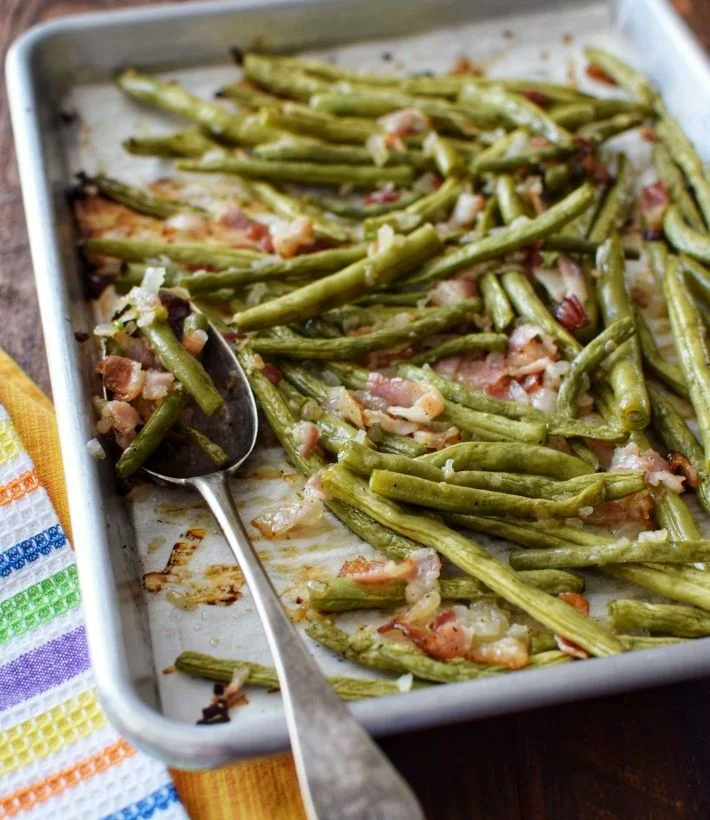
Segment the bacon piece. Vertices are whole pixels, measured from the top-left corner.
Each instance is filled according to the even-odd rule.
[[[523,255],[523,259],[522,263],[526,270],[530,271],[535,267],[540,266],[544,261],[540,250],[542,243],[538,241],[526,246],[522,249]]]
[[[182,345],[194,358],[202,351],[208,339],[208,335],[206,331],[202,329],[196,329],[183,336]]]
[[[364,427],[363,412],[360,406],[355,400],[352,395],[344,386],[330,388],[330,395],[325,404],[325,409],[336,414],[360,428]]]
[[[274,509],[265,512],[250,522],[266,539],[276,539],[298,527],[306,527],[315,525],[321,520],[324,510],[321,500],[322,494],[318,480],[318,474],[314,474],[305,485],[302,493],[284,500]]]
[[[401,195],[400,191],[393,189],[384,189],[372,192],[363,198],[363,204],[367,205],[374,204],[381,204],[390,203],[398,201]]]
[[[473,194],[465,192],[459,195],[456,202],[449,222],[456,227],[470,227],[474,222],[478,214],[485,205],[485,197],[480,194]]]
[[[349,577],[353,578],[361,574],[367,574],[371,571],[384,566],[384,562],[380,561],[375,561],[368,559],[361,555],[351,559],[346,560],[338,573],[338,577]]]
[[[425,429],[416,430],[412,435],[413,440],[430,450],[439,450],[452,445],[461,441],[462,437],[461,432],[457,426],[452,426],[442,432]]]
[[[590,63],[586,68],[585,73],[591,78],[612,86],[616,86],[617,84],[613,77],[607,73],[604,69],[594,63]]]
[[[298,451],[302,456],[307,457],[311,455],[315,450],[318,444],[319,438],[319,429],[315,424],[309,421],[301,420],[293,428],[292,432],[294,440],[298,446]]]
[[[530,659],[526,643],[518,638],[511,636],[506,636],[492,642],[474,645],[468,654],[472,661],[479,663],[504,666],[513,670],[525,667]]]
[[[698,486],[700,479],[698,471],[689,461],[684,455],[676,451],[672,451],[668,456],[668,462],[671,469],[674,473],[683,475],[688,485],[694,489]]]
[[[448,660],[459,657],[466,657],[470,640],[470,636],[467,630],[453,620],[448,619],[437,625],[436,629],[419,627],[410,623],[403,616],[394,616],[390,623],[390,627],[400,631],[410,639],[415,645],[432,658],[440,660]]]
[[[565,286],[565,295],[575,295],[582,303],[586,300],[588,295],[586,282],[581,267],[566,255],[560,255],[558,262],[558,266],[562,280]]]
[[[264,375],[273,385],[277,385],[283,379],[283,375],[277,367],[271,363],[265,363],[263,370]]]
[[[476,296],[477,290],[475,280],[461,277],[454,280],[446,280],[439,282],[437,286],[429,294],[429,299],[436,305],[445,305],[471,298]]]
[[[414,108],[405,108],[380,117],[377,121],[388,133],[393,134],[398,137],[404,137],[431,130],[431,120],[419,110]]]
[[[105,387],[120,401],[131,401],[141,394],[145,377],[141,364],[126,357],[115,355],[111,355],[102,359],[97,366],[97,372],[102,375]]]
[[[641,192],[639,198],[639,207],[645,227],[648,231],[657,232],[662,230],[664,214],[670,203],[670,201],[663,182],[657,181],[651,185],[644,187]]]
[[[142,393],[143,398],[150,401],[159,400],[166,397],[174,382],[174,378],[173,374],[168,372],[150,369],[145,372],[145,378]]]
[[[559,635],[555,634],[554,638],[560,651],[561,651],[570,656],[577,659],[584,659],[588,658],[588,653],[583,649],[573,642]]]
[[[188,233],[194,236],[204,237],[206,235],[208,228],[206,220],[197,213],[181,211],[169,217],[164,224],[165,227],[178,232]]]
[[[558,305],[555,311],[555,317],[562,326],[569,331],[573,331],[589,325],[590,321],[585,308],[583,304],[575,294],[568,294]]]
[[[270,227],[270,233],[274,249],[282,258],[290,258],[297,254],[301,249],[313,243],[313,219],[308,216],[300,216],[291,222],[278,222]]]
[[[675,492],[680,493],[684,490],[684,477],[674,475],[670,464],[655,451],[651,449],[641,452],[639,446],[633,442],[625,446],[616,448],[613,455],[610,470],[611,472],[630,470],[641,471],[645,473],[646,484],[655,487],[662,485]]]
[[[440,281],[428,294],[427,301],[433,305],[437,306],[441,306],[458,303],[462,300],[475,296],[476,292],[476,288],[473,281],[462,279]]]
[[[378,372],[374,372],[369,375],[366,387],[370,392],[383,398],[392,403],[386,412],[393,416],[401,417],[413,422],[426,424],[442,413],[444,409],[444,401],[437,388],[432,385],[399,378],[400,377],[389,378]]]
[[[521,95],[541,108],[545,108],[550,105],[551,101],[550,97],[545,94],[544,93],[534,89],[525,89],[520,92]]]
[[[589,601],[582,595],[578,593],[568,592],[558,594],[558,598],[587,616],[589,615],[590,608]],[[559,635],[555,635],[555,639],[559,649],[574,658],[583,659],[588,658],[588,653],[575,643]]]
[[[585,615],[589,615],[590,609],[590,605],[588,600],[583,594],[572,592],[563,592],[558,594],[558,598],[579,611],[584,613]]]
[[[593,153],[589,153],[583,157],[581,164],[582,168],[588,177],[599,184],[605,184],[609,182],[610,176],[608,169],[605,164],[598,156]],[[577,140],[578,147],[581,144],[582,140]]]
[[[423,592],[431,590],[438,579],[441,567],[441,562],[436,552],[429,548],[423,548],[413,552],[400,562],[369,560],[361,556],[346,561],[338,572],[339,577],[348,577],[361,583],[381,583],[397,579],[402,579],[412,583],[420,584]]]
[[[588,523],[596,525],[605,525],[614,528],[627,522],[634,522],[646,525],[653,518],[654,502],[649,492],[644,490],[619,500],[605,501],[597,505],[591,514],[583,516],[584,520]]]
[[[226,228],[240,232],[243,238],[242,244],[250,245],[256,249],[269,253],[274,251],[268,226],[251,218],[235,204],[231,203],[222,211],[217,220],[218,224]]]
[[[365,427],[369,428],[377,425],[381,427],[384,432],[405,436],[409,436],[417,432],[420,428],[419,424],[400,418],[394,418],[383,411],[370,409],[366,409],[361,412]]]
[[[133,406],[122,400],[116,400],[106,401],[102,399],[95,400],[95,404],[100,413],[100,418],[96,425],[97,431],[102,434],[108,433],[111,429],[115,429],[117,433],[128,436],[134,433],[136,426],[141,423],[141,418],[138,412]]]

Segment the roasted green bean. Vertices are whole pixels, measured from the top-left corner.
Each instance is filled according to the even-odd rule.
[[[641,363],[640,348],[634,337],[619,345],[616,351],[609,357],[608,376],[619,409],[619,413],[626,430],[643,430],[650,421],[650,406]],[[597,263],[600,273],[598,292],[602,313],[607,327],[623,319],[633,319],[633,313],[624,279],[624,265],[618,236],[614,235],[611,239],[607,240],[598,252]]]
[[[269,302],[236,314],[233,321],[241,331],[254,330],[295,321],[302,321],[333,307],[350,302],[368,291],[388,284],[403,276],[416,266],[440,251],[441,242],[434,228],[428,223],[410,235],[378,252],[350,265],[339,272]]]
[[[683,284],[683,273],[676,259],[670,259],[664,283],[664,288],[675,344],[681,367],[688,389],[690,398],[696,413],[700,435],[705,451],[704,465],[705,472],[710,471],[710,368],[708,364],[710,359],[705,338],[705,330],[698,310]]]

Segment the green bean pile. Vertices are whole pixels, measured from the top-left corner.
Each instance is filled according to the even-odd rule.
[[[158,266],[163,290],[196,306],[189,322],[210,322],[232,341],[261,409],[290,461],[316,491],[328,510],[381,557],[345,565],[340,575],[311,585],[309,637],[358,665],[415,678],[415,686],[465,680],[518,668],[552,665],[710,635],[710,542],[702,537],[710,502],[710,268],[710,180],[701,159],[648,80],[613,55],[588,47],[587,60],[617,93],[598,97],[570,85],[465,74],[408,77],[347,71],[337,64],[304,57],[246,54],[241,79],[206,101],[176,84],[127,68],[117,78],[118,87],[133,100],[187,120],[187,129],[166,137],[130,137],[123,146],[132,155],[167,158],[180,173],[145,190],[104,176],[82,177],[75,207],[93,285],[114,287],[123,307],[134,305]],[[116,466],[121,480],[133,475],[180,420],[189,401],[211,414],[222,400],[218,390],[159,310],[130,329],[176,382],[167,396],[146,408]],[[604,621],[590,617],[579,570],[616,577],[670,600],[668,604],[616,599]],[[186,652],[175,663],[185,673],[227,682],[241,668],[255,685],[276,686],[273,669]],[[650,143],[657,181],[640,190],[637,171],[614,139],[633,130]],[[224,222],[217,206],[191,193],[204,174],[217,175],[239,218]],[[363,609],[381,611],[386,623],[348,635],[326,615]],[[333,685],[345,698],[387,694],[398,689],[394,682],[338,680]],[[108,335],[114,356],[132,359],[123,312]],[[445,562],[427,588],[412,592],[423,555]],[[477,532],[514,546],[507,565],[474,539]],[[474,611],[506,622],[496,634],[483,639],[470,620]],[[446,623],[473,630],[465,648],[444,643]],[[191,431],[207,452],[212,444]]]

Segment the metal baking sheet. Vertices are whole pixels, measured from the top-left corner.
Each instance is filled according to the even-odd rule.
[[[275,48],[306,49],[356,69],[447,71],[459,55],[484,63],[491,74],[564,80],[572,72],[584,88],[581,47],[591,41],[614,51],[650,74],[705,156],[710,155],[707,128],[710,76],[704,56],[664,1],[607,3],[451,2],[392,3],[375,7],[370,0],[347,4],[349,44],[343,44],[342,3],[326,0],[319,2],[218,3],[68,18],[33,30],[15,45],[8,59],[8,81],[31,243],[62,443],[90,648],[103,701],[111,718],[132,741],[178,766],[214,766],[236,757],[270,752],[288,744],[279,695],[249,691],[249,704],[233,711],[231,724],[199,728],[193,724],[210,695],[207,684],[164,672],[183,648],[270,663],[250,597],[210,516],[197,498],[179,490],[145,486],[125,498],[117,498],[110,465],[93,462],[84,446],[92,434],[93,351],[75,341],[73,331],[90,329],[91,313],[80,292],[70,216],[63,195],[76,170],[101,171],[141,184],[171,170],[159,160],[135,160],[119,150],[120,140],[134,133],[153,134],[175,129],[175,121],[129,103],[109,81],[116,69],[129,63],[164,72],[204,95],[239,75],[224,59],[229,45],[245,48],[255,42]],[[352,705],[371,732],[379,733],[497,713],[707,673],[710,668],[710,641],[442,687]],[[257,546],[296,621],[302,616],[305,582],[338,569],[344,557],[373,552],[329,517],[313,531],[298,532],[290,540],[258,541]],[[297,487],[300,481],[275,448],[261,448],[233,486],[246,521]],[[325,672],[356,675],[370,674],[313,647]],[[592,578],[589,593],[597,614],[618,588]],[[638,141],[623,144],[640,170],[648,164],[648,148]],[[161,574],[173,549],[186,560],[176,574]],[[340,619],[345,626],[361,622],[362,614]],[[60,113],[77,115],[68,127]],[[487,542],[503,556],[505,547]],[[196,597],[204,603],[185,609]],[[637,587],[627,593],[646,597]]]

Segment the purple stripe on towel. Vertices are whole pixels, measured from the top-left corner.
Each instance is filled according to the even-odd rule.
[[[0,711],[6,710],[21,702],[57,686],[89,668],[89,660],[84,625],[20,656],[6,665],[0,667]]]

